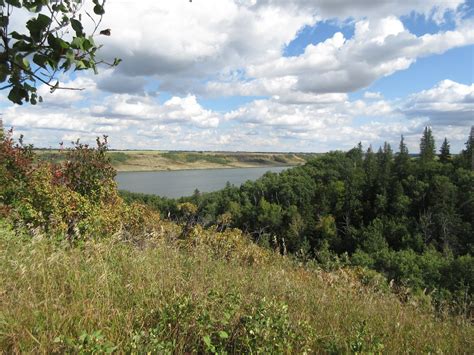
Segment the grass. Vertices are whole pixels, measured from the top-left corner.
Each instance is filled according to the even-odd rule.
[[[0,348],[5,352],[90,352],[131,351],[168,353],[207,352],[249,353],[353,352],[422,353],[473,353],[473,326],[461,318],[438,318],[418,304],[402,303],[376,281],[364,286],[353,271],[345,270],[329,273],[313,268],[299,266],[287,258],[275,255],[268,261],[256,265],[237,258],[219,258],[202,244],[185,250],[177,244],[158,240],[152,246],[139,248],[113,238],[101,241],[88,241],[75,248],[39,236],[32,239],[15,235],[0,226]]]
[[[162,156],[167,159],[177,162],[194,163],[194,162],[203,161],[223,165],[227,164],[231,161],[225,157],[221,156],[202,153],[186,153],[170,152],[162,153]]]
[[[258,167],[281,166],[293,166],[303,164],[311,154],[301,155],[278,153],[214,152],[187,152],[175,151],[171,152],[157,151],[109,151],[109,155],[112,165],[119,171],[156,171],[173,170],[196,169],[233,168]],[[49,161],[58,162],[64,159],[64,153],[57,150],[38,150],[35,151],[40,159]]]

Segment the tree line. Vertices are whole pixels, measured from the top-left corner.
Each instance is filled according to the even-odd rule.
[[[351,264],[365,266],[381,272],[402,285],[421,291],[438,300],[463,301],[462,307],[472,307],[472,289],[474,282],[474,243],[473,232],[474,210],[473,133],[472,129],[463,151],[456,155],[451,154],[449,141],[445,139],[437,155],[432,130],[426,126],[420,140],[420,151],[417,157],[411,156],[402,135],[397,154],[387,142],[375,152],[370,145],[365,151],[361,144],[346,152],[332,152],[316,157],[303,166],[293,168],[278,174],[268,172],[256,182],[248,181],[239,187],[228,185],[220,191],[202,194],[197,191],[192,196],[176,200],[147,195],[121,192],[126,200],[140,201],[160,210],[163,215],[183,221],[188,225],[199,223],[207,226],[214,225],[220,230],[238,228],[251,235],[255,242],[301,258],[315,260],[327,264],[335,260],[345,260]]]

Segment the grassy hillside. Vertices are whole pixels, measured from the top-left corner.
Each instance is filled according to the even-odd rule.
[[[79,144],[64,153],[64,159],[55,164],[38,159],[30,147],[17,145],[8,134],[0,143],[0,351],[7,353],[108,353],[113,351],[147,353],[400,353],[474,353],[474,329],[468,312],[453,313],[450,307],[439,307],[435,310],[429,294],[422,292],[412,293],[403,283],[391,282],[375,271],[349,265],[347,254],[320,262],[303,249],[292,256],[282,256],[276,250],[286,255],[287,248],[278,242],[278,234],[271,234],[275,243],[265,243],[264,238],[254,243],[250,235],[229,226],[231,214],[222,214],[215,223],[199,224],[199,207],[187,200],[176,204],[176,220],[164,220],[160,213],[137,203],[124,201],[118,194],[105,140],[98,140],[96,149]],[[279,209],[261,199],[258,222],[267,223],[277,220]],[[402,263],[402,272],[408,266],[412,269],[413,264]],[[235,212],[238,204],[227,204]],[[318,255],[326,252],[321,248]]]
[[[309,157],[315,154],[271,153],[224,152],[195,152],[173,151],[111,151],[108,153],[114,168],[118,171],[150,171],[173,170],[198,169],[233,168],[256,167],[287,166],[292,166],[304,164]],[[38,156],[45,160],[57,162],[63,158],[60,152],[52,150],[37,150]]]
[[[232,234],[221,237],[222,245],[205,242],[205,237],[220,237],[215,232],[195,231],[192,247],[186,247],[180,242],[172,242],[163,235],[149,241],[146,248],[127,243],[117,237],[101,241],[88,241],[75,248],[37,235],[33,240],[16,235],[0,226],[0,348],[7,352],[89,352],[124,351],[189,353],[194,352],[263,353],[340,352],[433,353],[472,353],[474,334],[472,325],[459,318],[437,318],[421,304],[415,302],[401,303],[380,277],[373,273],[347,269],[328,273],[311,266],[304,267],[276,254],[253,261],[246,257],[247,248],[226,257],[222,247],[232,240]],[[167,226],[165,235],[173,234]]]

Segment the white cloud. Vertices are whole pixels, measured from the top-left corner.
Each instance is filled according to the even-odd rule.
[[[262,0],[260,1],[253,1],[254,6],[278,6],[290,8],[297,7],[302,10],[309,11],[313,11],[323,18],[338,18],[343,19],[351,17],[356,19],[361,17],[378,18],[389,15],[406,15],[414,12],[422,14],[439,22],[443,22],[443,16],[445,12],[454,10],[465,1],[463,0],[381,0],[376,1],[368,0],[296,0],[292,1],[280,0]]]
[[[71,137],[76,136],[74,140],[81,137],[93,141],[92,137],[107,134],[117,138],[120,144],[137,146],[146,142],[139,137],[155,138],[166,137],[164,144],[169,144],[173,135],[180,133],[189,135],[189,132],[218,127],[220,120],[219,114],[203,108],[197,101],[196,97],[192,95],[184,97],[173,97],[161,104],[155,97],[121,94],[113,94],[102,100],[89,100],[88,107],[80,108],[81,102],[76,100],[64,101],[64,106],[58,107],[55,103],[49,104],[48,101],[38,106],[11,106],[5,110],[2,117],[6,127],[13,127],[21,133],[41,131],[45,133],[33,142],[42,146],[53,146],[62,140],[69,141]],[[197,141],[198,145],[203,142]]]
[[[279,57],[283,46],[291,41],[302,26],[316,22],[314,16],[297,8],[287,11],[278,6],[267,6],[256,9],[246,2],[227,0],[209,0],[191,3],[187,1],[140,1],[139,7],[134,0],[107,3],[103,26],[112,28],[112,37],[103,39],[105,56],[120,57],[123,61],[116,71],[120,74],[130,76],[159,76],[163,86],[173,87],[180,86],[179,77],[188,83],[190,78],[198,78],[231,68],[240,66],[247,62],[260,62]]]
[[[63,78],[64,85],[87,88],[83,91],[57,91],[51,96],[45,86],[38,88],[46,102],[33,108],[13,106],[4,110],[3,117],[7,126],[14,125],[40,146],[54,145],[61,140],[72,140],[80,136],[90,140],[101,134],[110,134],[114,147],[131,148],[259,150],[323,150],[352,147],[359,140],[376,144],[386,139],[395,143],[402,132],[414,149],[424,124],[437,125],[435,132],[452,133],[454,148],[466,139],[465,126],[471,124],[474,96],[473,87],[447,80],[434,87],[397,101],[385,100],[382,92],[371,92],[370,85],[376,80],[408,68],[420,58],[474,43],[473,21],[457,17],[455,30],[417,36],[406,29],[399,17],[413,12],[441,22],[446,11],[455,11],[463,1],[415,0],[320,0],[209,0],[189,2],[185,0],[153,1],[116,0],[107,3],[103,27],[112,29],[112,37],[96,37],[105,45],[100,54],[108,58],[119,56],[124,60],[117,69],[104,71],[96,77],[81,74],[73,81]],[[320,43],[308,45],[299,56],[283,57],[284,48],[306,27],[328,19],[354,25],[354,36],[348,39],[340,32]],[[200,103],[200,96],[224,97],[234,95],[264,97],[227,112],[215,112]],[[361,100],[351,100],[348,93],[366,88]],[[166,92],[166,100],[159,97],[158,91]]]
[[[365,92],[364,93],[364,98],[369,99],[382,99],[383,97],[383,95],[379,92],[375,92],[367,91]]]
[[[207,85],[207,91],[215,93],[224,93],[228,95],[276,95],[283,96],[289,93],[325,94],[330,93],[347,93],[367,87],[380,78],[408,68],[420,57],[442,53],[449,49],[474,43],[474,27],[464,24],[457,30],[424,35],[417,37],[405,29],[401,21],[395,17],[390,16],[379,20],[364,20],[356,22],[354,38],[346,39],[340,31],[332,37],[315,45],[309,44],[302,55],[294,57],[282,57],[259,64],[248,64],[246,72],[250,80],[239,79],[226,82],[212,82]]]
[[[431,89],[422,91],[418,93],[411,95],[401,109],[403,113],[410,117],[425,117],[430,119],[432,125],[470,126],[474,124],[474,84],[468,85],[461,84],[450,80],[444,80]]]
[[[105,44],[102,53],[108,58],[119,57],[124,60],[115,72],[123,77],[154,76],[160,80],[162,89],[184,92],[192,85],[200,84],[196,80],[246,67],[250,71],[257,70],[261,76],[267,62],[270,69],[278,70],[278,64],[286,71],[289,67],[281,57],[284,47],[297,36],[298,32],[306,25],[313,25],[318,21],[337,18],[340,22],[349,18],[357,21],[368,19],[359,23],[359,36],[363,42],[370,36],[377,41],[383,41],[390,35],[397,35],[403,31],[403,26],[392,17],[416,12],[430,18],[441,19],[445,11],[454,11],[463,1],[416,0],[410,1],[382,0],[378,1],[358,0],[325,0],[321,1],[303,0],[290,1],[274,0],[247,1],[241,0],[209,0],[190,3],[183,0],[158,1],[142,0],[139,7],[133,0],[123,0],[107,3],[103,27],[112,29],[112,37],[99,39]],[[311,53],[312,46],[307,50],[313,66],[320,64],[330,65],[333,50],[328,42],[325,46],[319,46],[315,51],[325,51],[327,55]],[[137,81],[129,85],[130,91],[126,91],[127,85],[113,85],[110,81],[98,85],[102,88],[114,92],[138,92],[143,81]],[[404,69],[411,63],[412,57],[405,61],[401,59],[390,64],[390,68]],[[302,58],[291,66],[294,73],[299,68],[307,73],[308,63]],[[344,39],[338,34],[332,41],[336,48]],[[392,20],[379,21],[383,17],[388,17]],[[362,35],[364,28],[369,32]],[[328,77],[323,80],[332,81]]]

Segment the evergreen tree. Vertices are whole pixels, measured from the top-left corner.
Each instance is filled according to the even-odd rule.
[[[4,132],[3,121],[4,120],[0,119],[0,142],[3,141],[4,137]]]
[[[441,162],[443,163],[447,163],[451,161],[450,146],[449,142],[448,142],[447,138],[445,138],[440,149],[440,155],[439,157]]]
[[[379,180],[379,184],[381,184],[384,188],[388,185],[390,178],[393,161],[393,152],[389,143],[385,141],[383,148],[380,148],[377,154],[377,158],[379,166],[378,176]]]
[[[387,161],[391,161],[393,157],[393,151],[390,144],[388,142],[384,142],[384,145],[383,150],[386,160]]]
[[[372,220],[374,217],[374,211],[373,206],[375,199],[376,194],[377,174],[377,158],[373,150],[371,144],[366,151],[363,167],[365,175],[365,180],[363,186],[363,196],[362,200],[364,205],[364,221],[366,222]]]
[[[399,157],[403,157],[405,159],[409,159],[409,152],[407,147],[404,141],[404,137],[405,136],[401,135],[401,138],[399,146]]]
[[[420,143],[420,159],[424,162],[433,161],[436,153],[435,141],[430,127],[425,127]]]
[[[463,164],[463,168],[464,166],[467,170],[468,169],[474,170],[474,152],[473,148],[474,144],[474,126],[471,126],[470,136],[469,137],[466,143],[465,142],[466,147],[461,153],[461,157]]]
[[[370,145],[367,150],[365,156],[364,163],[363,167],[368,181],[372,181],[375,180],[376,176],[376,158],[371,145]]]
[[[399,153],[396,155],[395,160],[395,169],[397,173],[400,178],[406,178],[409,174],[409,166],[410,158],[408,149],[404,141],[404,137],[402,134],[399,146]]]
[[[358,145],[347,152],[347,157],[349,157],[354,163],[354,165],[358,167],[362,166],[363,160],[363,156],[364,154],[361,141],[360,143],[359,141]]]

